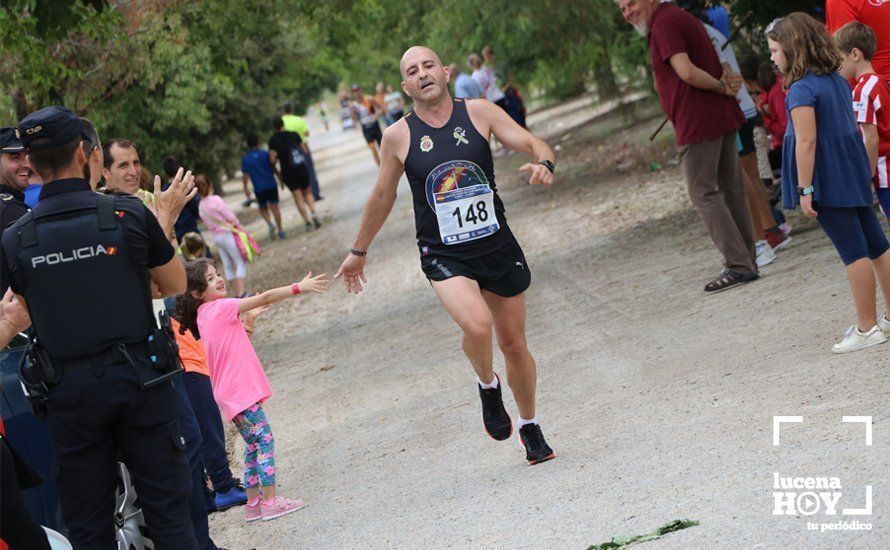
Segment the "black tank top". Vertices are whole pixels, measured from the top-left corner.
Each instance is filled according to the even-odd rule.
[[[491,152],[487,139],[476,130],[468,114],[466,103],[459,99],[453,99],[453,112],[447,123],[441,128],[431,127],[419,118],[413,110],[405,116],[410,132],[410,147],[404,163],[405,171],[412,191],[418,244],[422,257],[429,254],[470,259],[484,255],[495,250],[511,239],[512,235],[504,216],[504,206],[497,193]]]

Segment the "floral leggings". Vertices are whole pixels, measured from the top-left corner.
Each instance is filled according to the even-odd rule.
[[[246,444],[244,486],[248,488],[275,485],[274,438],[267,418],[260,404],[256,404],[235,416],[233,420]]]

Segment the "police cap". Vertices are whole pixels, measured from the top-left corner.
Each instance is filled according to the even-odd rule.
[[[60,147],[74,140],[83,138],[83,125],[81,119],[67,107],[54,105],[41,109],[30,114],[20,121],[18,126],[19,136],[24,147],[30,151],[37,151]]]
[[[22,151],[24,147],[22,143],[16,135],[16,128],[11,126],[0,128],[0,153],[14,153]]]

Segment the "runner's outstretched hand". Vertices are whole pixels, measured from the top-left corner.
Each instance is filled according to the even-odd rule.
[[[326,274],[323,274],[313,277],[310,270],[305,277],[298,283],[300,294],[312,292],[319,293],[324,293],[328,288],[330,280],[326,278]]]
[[[363,271],[365,263],[365,257],[349,253],[337,272],[334,277],[336,279],[343,278],[347,292],[357,294],[362,291],[362,282],[368,283]]]
[[[535,184],[552,185],[553,179],[553,175],[547,167],[541,164],[526,163],[518,169],[522,172],[526,172],[531,174],[528,183],[533,185]]]

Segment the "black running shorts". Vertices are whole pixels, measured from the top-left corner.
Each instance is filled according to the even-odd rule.
[[[377,142],[378,146],[382,140],[382,132],[379,123],[375,122],[372,126],[362,126],[363,135],[367,143]]]
[[[531,275],[522,250],[515,238],[511,238],[504,245],[490,253],[476,258],[466,259],[437,256],[433,253],[421,257],[421,266],[429,281],[441,281],[457,276],[463,276],[477,281],[481,289],[486,290],[503,297],[513,297],[525,291],[530,286]]]
[[[286,172],[282,172],[283,181],[286,187],[291,191],[306,189],[310,187],[310,177],[309,172],[305,164],[301,164],[300,169]]]
[[[278,187],[274,187],[270,189],[262,191],[254,191],[254,192],[259,208],[266,208],[270,204],[277,205],[279,202]]]

